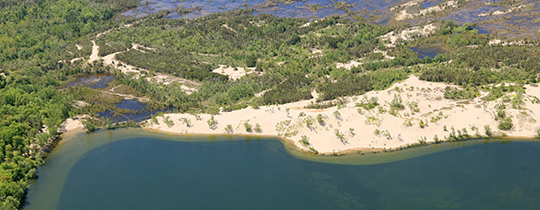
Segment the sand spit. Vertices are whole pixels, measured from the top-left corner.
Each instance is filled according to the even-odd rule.
[[[164,118],[158,116],[158,122],[147,121],[147,128],[172,133],[219,134],[231,133],[236,134],[266,135],[279,136],[291,140],[300,148],[307,150],[311,148],[323,153],[328,153],[359,149],[365,151],[405,147],[409,144],[414,144],[420,141],[433,142],[435,137],[441,140],[448,138],[453,133],[466,133],[471,136],[485,135],[487,125],[494,135],[502,135],[503,131],[498,130],[499,122],[495,120],[495,106],[500,103],[502,99],[495,101],[488,102],[481,99],[486,93],[472,100],[454,100],[444,99],[445,88],[460,88],[452,85],[422,81],[414,75],[406,80],[395,84],[389,89],[382,91],[373,91],[360,96],[345,98],[348,102],[344,106],[318,110],[303,108],[314,100],[308,100],[276,106],[263,106],[258,109],[248,108],[230,112],[226,112],[213,116],[215,126],[210,126],[212,115],[202,114],[198,118],[190,114],[166,114]],[[540,91],[539,87],[526,86],[526,92],[522,97],[524,102],[521,109],[514,109],[507,103],[506,114],[514,121],[514,128],[508,131],[504,131],[505,135],[514,136],[533,137],[540,126],[540,122],[535,120],[540,113]],[[372,98],[376,97],[380,105],[370,110],[356,107],[355,104]],[[390,103],[399,97],[404,108],[391,114]],[[310,143],[306,145],[299,142],[304,134]],[[165,122],[165,117],[173,123],[168,126]],[[321,124],[317,119],[318,115],[324,120]],[[260,130],[255,129],[258,123]],[[508,94],[512,97],[516,94]],[[251,126],[251,130],[245,128]]]

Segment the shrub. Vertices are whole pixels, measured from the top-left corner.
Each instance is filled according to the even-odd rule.
[[[226,125],[225,130],[226,133],[233,133],[233,128],[231,124],[227,124],[229,125]]]
[[[404,109],[404,105],[402,104],[402,100],[400,96],[396,94],[395,94],[393,99],[390,104],[390,107],[391,109],[402,110]]]
[[[250,132],[251,134],[252,130],[252,125],[248,123],[250,122],[245,122],[244,125],[246,132]]]
[[[301,140],[299,140],[299,143],[305,147],[308,147],[310,145],[309,141],[309,137],[305,136],[307,135],[302,135]]]
[[[214,131],[217,127],[217,122],[214,117],[214,116],[213,114],[209,120],[207,120],[207,122],[209,126],[209,128],[213,129]]]
[[[322,114],[318,114],[316,118],[318,122],[320,125],[324,125],[324,118]]]
[[[262,132],[262,129],[259,123],[256,123],[254,130],[255,132],[260,133]]]
[[[174,124],[173,120],[171,120],[170,116],[166,116],[165,118],[164,116],[164,121],[168,127],[170,127],[174,126]]]
[[[187,127],[191,127],[192,126],[191,121],[190,119],[186,118],[180,118],[179,121],[183,122]]]
[[[498,126],[500,130],[504,130],[506,131],[512,129],[513,125],[512,120],[511,118],[505,118],[499,122],[499,126]]]
[[[489,125],[485,125],[484,127],[486,136],[492,136],[492,132],[490,126]]]
[[[374,108],[379,105],[378,102],[378,98],[376,97],[371,97],[369,100],[366,98],[363,99],[360,103],[356,103],[357,108],[358,107],[361,107],[367,110],[373,109]]]
[[[337,129],[335,129],[335,134],[336,136],[341,142],[345,144],[346,142],[347,144],[347,139],[346,141],[344,134],[342,133]]]
[[[334,117],[337,119],[341,120],[341,115],[339,111],[337,110],[333,112]]]

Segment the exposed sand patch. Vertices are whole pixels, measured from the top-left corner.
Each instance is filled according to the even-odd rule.
[[[181,84],[180,87],[185,93],[190,94],[197,91],[199,89],[195,88],[199,86],[199,84],[193,81],[181,78],[170,76],[165,74],[157,73],[152,77],[147,77],[147,80],[151,82],[156,82],[161,83],[165,85],[168,85],[174,82]]]
[[[92,40],[92,44],[93,44],[92,48],[92,52],[88,61],[86,62],[91,63],[92,63],[97,60],[100,59],[99,54],[99,47],[100,46],[96,45],[95,41]]]
[[[364,63],[359,61],[363,59],[358,59],[360,60],[352,60],[348,63],[336,63],[336,68],[345,68],[346,70],[350,70],[355,67],[359,66],[363,64]]]
[[[222,24],[222,27],[226,27],[225,28],[230,30],[234,32],[236,32],[236,30],[235,30],[227,25],[228,24],[224,24],[223,26]]]
[[[435,134],[441,141],[450,136],[453,127],[455,132],[466,132],[471,136],[478,134],[485,135],[485,125],[489,126],[493,133],[501,133],[498,129],[498,122],[494,118],[494,106],[501,101],[485,102],[479,97],[473,100],[450,100],[443,97],[446,87],[456,87],[449,84],[420,81],[415,75],[402,82],[397,83],[387,90],[369,92],[362,96],[345,98],[349,101],[344,108],[339,109],[335,107],[321,110],[306,109],[303,107],[314,100],[308,100],[276,106],[264,106],[259,109],[248,108],[230,112],[225,112],[213,117],[217,122],[215,129],[211,129],[207,122],[211,116],[203,113],[200,120],[189,114],[166,114],[175,124],[169,128],[164,122],[162,117],[158,119],[158,124],[152,124],[150,119],[148,128],[175,133],[223,134],[227,125],[232,125],[232,134],[276,135],[282,136],[295,142],[298,147],[308,149],[298,142],[305,134],[309,139],[309,146],[319,151],[328,153],[360,148],[381,149],[397,148],[411,144],[418,143],[420,139],[433,143]],[[540,123],[535,120],[540,112],[540,103],[535,104],[526,99],[522,110],[516,110],[507,105],[506,114],[511,117],[514,123],[514,129],[504,132],[511,136],[533,137],[536,133],[536,129],[540,128]],[[368,111],[362,108],[359,113],[354,103],[361,101],[364,96],[367,98],[377,97],[379,105],[387,112],[379,112],[377,108]],[[401,97],[404,110],[400,111],[394,116],[388,112],[391,102],[395,96]],[[540,87],[527,86],[527,91],[524,97],[540,96]],[[259,123],[262,133],[247,132],[244,126],[246,122],[253,127]],[[182,118],[190,119],[192,125],[188,127],[181,122]],[[318,113],[324,117],[324,124],[319,124],[316,120]],[[425,128],[420,128],[420,120],[428,124]],[[307,121],[311,121],[312,125],[308,128]],[[340,116],[335,115],[336,110]]]
[[[158,49],[154,48],[148,47],[135,43],[132,43],[132,49],[138,50],[143,52],[150,51],[154,51],[154,52]]]
[[[512,46],[510,45],[519,46],[534,46],[534,44],[527,44],[524,40],[510,41],[504,41],[500,39],[493,39],[488,42],[488,45],[494,46],[492,45]]]
[[[426,36],[430,35],[436,31],[437,27],[433,24],[428,24],[428,25],[412,27],[401,31],[399,33],[394,31],[388,33],[380,37],[380,39],[386,42],[384,46],[391,47],[395,47],[395,46],[398,42],[398,40],[408,41],[413,39],[413,37],[418,36]]]
[[[407,8],[402,10],[397,14],[395,19],[398,21],[406,20],[408,19],[412,19],[416,17],[421,16],[435,12],[443,11],[443,10],[451,8],[455,8],[458,6],[456,1],[448,1],[443,3],[426,8],[421,10],[416,13],[411,14],[407,12]],[[416,1],[414,5],[411,6],[414,6],[416,5],[420,2]]]
[[[79,58],[75,58],[70,60],[70,63],[73,63],[80,60],[84,60],[84,58],[80,57]]]
[[[514,7],[507,9],[509,10],[504,11],[498,10],[494,12],[490,13],[484,13],[477,15],[480,17],[488,16],[492,16],[503,15],[511,13],[515,11],[519,11],[523,8],[529,5],[520,5],[515,7]]]
[[[363,58],[359,58],[361,59],[352,60],[347,63],[336,63],[336,68],[345,68],[346,70],[350,70],[355,67],[361,66],[364,62],[360,62],[364,59]],[[391,60],[396,58],[392,56],[389,56],[387,51],[383,51],[378,49],[376,49],[372,52],[375,53],[380,53],[384,56],[384,60]]]
[[[86,119],[92,118],[88,115],[79,115],[71,118],[66,119],[64,122],[63,122],[58,130],[58,132],[63,133],[69,132],[77,130],[84,128],[84,125],[81,123]]]
[[[311,58],[323,57],[324,55],[324,54],[323,50],[318,49],[314,48],[312,48],[311,51]]]
[[[87,102],[83,101],[80,101],[80,100],[76,102],[75,105],[75,106],[79,108],[89,105]]]
[[[78,50],[84,49],[83,48],[81,45],[77,44],[75,45]]]
[[[313,23],[317,23],[321,20],[324,20],[324,18],[319,20],[318,19],[316,20],[311,21],[306,23],[299,27],[300,28],[309,27],[313,21]]]
[[[225,65],[218,65],[220,66],[212,71],[212,72],[224,75],[229,76],[229,79],[235,80],[238,79],[247,74],[256,73],[258,73],[255,71],[255,67],[250,67],[246,68],[242,67],[236,67],[236,71],[234,67],[232,67]]]
[[[394,6],[389,8],[389,11],[394,11],[401,8],[407,8],[412,7],[417,5],[421,2],[425,0],[411,0],[413,1],[409,1],[403,4]]]

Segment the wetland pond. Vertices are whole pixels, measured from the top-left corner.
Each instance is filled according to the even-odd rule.
[[[116,104],[116,108],[122,109],[128,112],[122,113],[116,111],[112,111],[109,109],[103,112],[96,112],[101,117],[112,119],[113,122],[131,121],[138,122],[148,119],[152,116],[160,112],[170,112],[174,111],[172,108],[155,110],[148,109],[146,104],[137,100],[133,99],[123,99],[120,103]]]
[[[90,74],[86,75],[79,75],[75,76],[75,80],[65,85],[65,88],[71,87],[75,87],[80,85],[87,86],[93,89],[100,89],[108,87],[108,83],[110,83],[114,81],[114,75],[112,74]]]
[[[166,18],[176,19],[181,18],[197,18],[211,14],[239,9],[254,9],[253,15],[271,14],[277,17],[283,17],[317,19],[335,15],[346,16],[350,14],[363,16],[374,24],[386,24],[397,16],[397,11],[391,8],[409,3],[413,4],[412,8],[420,8],[424,9],[441,6],[442,2],[450,2],[439,0],[430,0],[414,1],[408,0],[346,1],[333,1],[323,0],[301,1],[261,0],[248,0],[244,1],[228,0],[159,0],[151,1],[141,0],[141,5],[136,8],[123,12],[122,15],[129,16],[141,17],[164,10],[172,11]],[[434,20],[452,20],[458,23],[472,22],[479,24],[479,33],[491,33],[496,32],[500,35],[511,37],[526,35],[533,37],[538,37],[537,32],[540,28],[539,19],[540,4],[533,1],[524,2],[528,5],[525,9],[521,9],[502,15],[490,15],[497,11],[507,11],[512,5],[502,5],[498,6],[485,0],[473,0],[456,9],[447,9],[436,16],[428,15],[406,20],[407,23],[424,22]],[[521,16],[524,18],[517,18],[513,16]],[[191,11],[185,13],[181,11]]]
[[[427,45],[420,45],[422,46],[413,47],[409,47],[412,51],[418,54],[418,58],[423,59],[427,57],[434,58],[438,55],[440,54],[444,54],[445,52],[443,49],[437,46]]]
[[[465,142],[447,143],[409,149],[397,152],[364,155],[316,156],[295,150],[291,142],[267,137],[170,135],[139,129],[120,129],[112,131],[101,131],[90,134],[69,133],[47,159],[46,164],[39,168],[39,179],[29,190],[25,209],[202,209],[540,209],[540,187],[540,142],[536,140],[473,140]]]

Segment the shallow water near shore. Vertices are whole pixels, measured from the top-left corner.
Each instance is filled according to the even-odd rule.
[[[536,140],[481,140],[433,145],[389,153],[370,155],[316,156],[295,150],[291,142],[269,137],[235,136],[171,135],[140,129],[121,129],[113,131],[102,131],[88,134],[69,133],[48,158],[45,165],[39,168],[39,180],[30,188],[25,209],[229,209],[473,209],[538,209],[540,196],[540,142]]]

